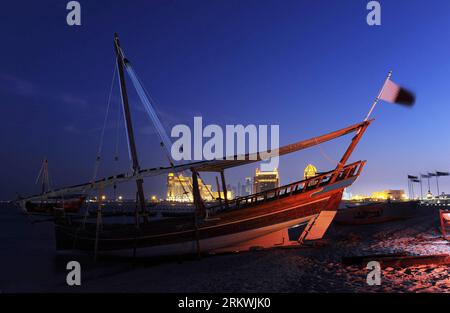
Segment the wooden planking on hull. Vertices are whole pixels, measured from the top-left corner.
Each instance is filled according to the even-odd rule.
[[[99,238],[99,251],[128,249],[135,247],[140,250],[147,247],[158,246],[181,245],[180,249],[184,251],[187,244],[190,248],[190,243],[200,239],[201,250],[205,248],[205,241],[216,239],[222,242],[218,247],[214,242],[208,244],[213,250],[223,248],[239,242],[239,238],[224,239],[224,237],[247,233],[258,234],[258,230],[284,224],[288,227],[295,225],[295,221],[311,218],[323,210],[336,210],[342,195],[343,188],[352,183],[354,179],[348,179],[346,184],[339,182],[335,183],[336,188],[327,188],[327,191],[322,193],[323,188],[314,189],[303,193],[288,195],[284,198],[278,199],[274,202],[265,202],[250,207],[221,212],[214,215],[214,219],[201,221],[197,234],[191,217],[176,218],[152,222],[143,225],[139,230],[129,225],[105,224]],[[74,222],[70,225],[64,222],[56,222],[57,250],[70,249],[93,250],[95,239],[94,233],[96,227],[92,224],[87,224],[85,230],[81,229],[81,224]],[[251,234],[247,239],[244,235],[240,241],[255,239]],[[267,235],[266,231],[258,235]],[[279,231],[276,227],[272,231]]]

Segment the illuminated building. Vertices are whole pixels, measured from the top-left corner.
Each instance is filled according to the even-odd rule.
[[[350,200],[352,199],[352,195],[351,192],[348,191],[346,187],[343,192],[343,195],[342,200]]]
[[[192,187],[192,177],[186,177],[180,174],[176,176],[174,173],[169,173],[167,179],[167,189],[166,200],[176,202],[193,202]],[[204,184],[202,180],[198,179],[200,195],[204,201],[214,201],[218,196],[217,192],[212,192],[212,186]],[[234,194],[230,191],[227,192],[228,199],[232,199]],[[221,193],[222,197],[223,200],[223,193]]]
[[[243,196],[246,196],[252,194],[252,188],[253,182],[252,177],[246,177],[245,180],[244,191]]]
[[[227,199],[233,199],[233,194],[232,192],[228,190],[227,193]],[[212,191],[212,196],[213,194],[214,199],[218,199],[219,195],[217,191]],[[224,197],[224,193],[222,190],[220,193],[220,197],[223,201]]]
[[[307,179],[313,177],[317,175],[317,169],[314,165],[310,164],[308,164],[304,170],[304,179]]]
[[[167,201],[184,202],[193,202],[193,197],[191,191],[190,192],[192,183],[190,177],[185,177],[181,174],[176,176],[174,173],[169,173],[167,180],[167,192],[166,199]]]
[[[373,192],[371,195],[371,199],[376,200],[386,200],[388,199],[397,201],[400,200],[406,200],[406,195],[404,191],[405,190],[385,190],[383,191]]]
[[[258,167],[256,170],[254,179],[253,184],[253,193],[257,193],[272,189],[279,187],[279,176],[277,168],[276,168],[272,171],[261,171]]]
[[[396,201],[403,200],[407,200],[407,197],[404,191],[405,190],[383,190],[385,191],[380,191],[372,192],[371,196],[365,195],[355,195],[351,196],[351,200],[359,201],[372,200],[379,201],[388,200],[388,199]]]
[[[370,197],[366,195],[361,195],[355,194],[357,195],[353,195],[351,198],[351,200],[358,201],[362,201],[371,199],[370,198]]]
[[[236,186],[231,186],[230,190],[231,190],[233,194],[239,196],[238,190]],[[229,190],[228,187],[227,190]]]
[[[215,197],[213,192],[212,190],[212,186],[210,185],[204,184],[202,180],[200,178],[199,180],[199,189],[201,198],[206,201],[214,201],[216,197]],[[229,193],[228,191],[227,195],[231,195],[230,191]],[[231,197],[227,199],[232,199]]]

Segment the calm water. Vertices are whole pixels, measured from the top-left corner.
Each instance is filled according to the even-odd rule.
[[[2,203],[0,207],[0,291],[6,293],[10,292],[59,291],[71,291],[66,285],[66,265],[69,260],[78,260],[82,267],[83,277],[87,279],[94,279],[99,275],[105,275],[109,272],[123,270],[129,267],[129,262],[105,261],[94,263],[91,256],[87,255],[82,256],[76,255],[60,255],[55,252],[54,230],[52,222],[38,223],[33,223],[36,218],[29,217],[11,205]]]
[[[135,260],[131,257],[132,253],[130,249],[130,257],[115,257],[103,255],[97,262],[93,262],[93,255],[74,255],[57,253],[55,248],[54,227],[52,222],[37,222],[43,217],[34,217],[28,216],[10,204],[0,203],[0,292],[6,293],[15,292],[67,292],[98,291],[89,287],[91,281],[100,288],[104,288],[99,281],[112,277],[142,269],[157,268],[161,265],[170,267],[172,263],[177,263],[181,260],[174,258],[169,258],[156,260],[142,257]],[[80,262],[82,271],[82,286],[76,287],[68,287],[66,283],[66,276],[69,271],[66,268],[66,264],[73,260]],[[120,284],[121,277],[118,281]]]
[[[0,204],[0,275],[0,291],[5,292],[36,291],[42,291],[52,284],[60,278],[65,279],[64,269],[66,264],[56,257],[54,246],[53,227],[52,223],[39,223],[33,224],[31,219],[12,206],[7,204]]]

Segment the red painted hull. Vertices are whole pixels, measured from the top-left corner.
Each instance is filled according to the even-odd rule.
[[[132,225],[114,224],[104,224],[98,238],[98,251],[107,251],[124,250],[130,253],[135,247],[138,251],[145,250],[151,255],[187,254],[198,252],[209,252],[232,248],[237,245],[293,226],[300,222],[305,222],[316,216],[322,211],[335,211],[339,206],[344,188],[352,184],[356,177],[351,177],[322,187],[292,191],[260,202],[256,204],[252,204],[214,214],[212,218],[201,221],[196,229],[193,217],[183,217],[149,222],[148,224],[143,224],[139,230]],[[84,230],[81,226],[82,221],[73,221],[61,220],[56,223],[56,241],[58,250],[83,250],[92,251],[95,247],[96,224],[86,224]]]

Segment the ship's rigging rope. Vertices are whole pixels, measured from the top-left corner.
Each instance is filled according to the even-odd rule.
[[[317,138],[315,138],[315,142],[316,144],[319,148],[319,150],[323,157],[328,161],[333,164],[340,163],[336,160],[335,160],[329,156],[328,155],[324,150],[321,145],[317,140]]]
[[[113,74],[111,79],[111,83],[107,100],[107,106],[104,119],[100,137],[98,149],[94,167],[94,170],[92,178],[92,184],[96,180],[100,164],[103,147],[104,137],[107,125],[108,118],[111,105],[111,101],[113,90],[115,79],[117,68],[118,67],[114,66]],[[77,235],[79,230],[85,228],[86,221],[89,215],[90,201],[88,201],[82,223],[79,229],[77,229]],[[118,160],[117,154],[118,146],[116,142],[116,154],[115,159]],[[117,131],[116,139],[118,142],[118,129]],[[120,106],[118,110],[118,116],[120,113]],[[114,184],[114,191],[116,187],[116,184]],[[118,121],[117,124],[118,127]],[[97,200],[100,201],[100,199]]]
[[[172,143],[165,129],[162,124],[154,107],[150,102],[157,103],[157,102],[149,93],[129,62],[126,64],[126,68],[138,94],[142,101],[158,133],[161,140],[160,144],[164,149],[166,153],[167,158],[171,167],[174,167],[175,165],[171,157],[171,153],[170,149],[172,145]],[[212,192],[204,182],[199,173],[197,173],[204,186],[213,200],[214,198]],[[189,193],[184,186],[180,177],[177,174],[177,177],[183,189],[184,195]],[[192,187],[190,184],[187,184],[192,193]]]
[[[145,89],[141,81],[138,77],[136,73],[133,68],[129,62],[125,63],[125,67],[138,94],[144,106],[156,129],[161,140],[160,144],[164,147],[168,155],[170,155],[171,141],[166,132],[154,108],[150,102],[150,100],[154,101],[149,95],[149,94]]]
[[[99,166],[100,164],[102,151],[103,147],[104,137],[108,119],[111,103],[112,94],[113,90],[116,73],[117,69],[115,65],[114,67],[109,93],[107,100],[107,106],[104,119],[103,126],[101,132],[98,149],[96,158],[94,168],[93,174],[91,182],[94,183],[97,177]],[[85,228],[86,221],[89,215],[90,201],[88,201],[80,228],[77,229],[77,235],[79,230]],[[100,199],[97,200],[100,201]]]
[[[51,190],[50,178],[49,173],[48,167],[48,163],[47,159],[44,159],[39,172],[36,179],[35,184],[38,184],[40,179],[41,180],[42,180],[43,189],[42,191],[43,193],[48,191]]]
[[[156,129],[161,140],[160,144],[164,151],[171,167],[174,168],[175,165],[172,159],[170,150],[172,145],[172,143],[167,133],[160,120],[156,111],[151,102],[156,102],[145,88],[142,82],[139,78],[137,74],[129,62],[125,62],[125,67],[134,86],[137,93]],[[186,195],[189,193],[186,189],[179,175],[175,175],[183,189],[183,193]],[[192,192],[192,187],[188,184],[188,186]]]
[[[171,167],[175,166],[170,153],[171,141],[161,122],[155,109],[149,101],[156,102],[150,95],[135,72],[130,63],[126,63],[125,67],[141,100],[157,131],[161,141],[160,144],[164,151]],[[97,177],[103,148],[104,138],[111,106],[111,101],[117,68],[115,65],[111,82],[111,84],[107,101],[107,106],[101,131],[98,149],[92,178],[93,183]],[[117,114],[116,129],[116,139],[114,160],[118,162],[119,130],[120,116],[121,110],[119,106]],[[178,175],[175,175],[183,189],[184,194],[190,193],[186,189],[181,179]],[[213,200],[214,197],[211,191],[206,184],[202,183]],[[192,186],[187,184],[188,188],[192,191]],[[203,182],[203,178],[199,177],[202,182]]]
[[[120,121],[121,113],[122,109],[120,103],[119,104],[117,111],[116,130],[116,134],[115,151],[114,160],[117,161],[118,161],[119,157],[118,158],[119,152],[119,137]]]
[[[111,100],[114,84],[116,73],[117,68],[114,66],[113,76],[112,76],[110,89],[107,102],[107,106],[104,119],[103,126],[101,132],[99,144],[95,163],[94,170],[92,178],[92,182],[94,182],[97,177],[99,166],[100,164],[104,138],[106,128],[111,104]]]

